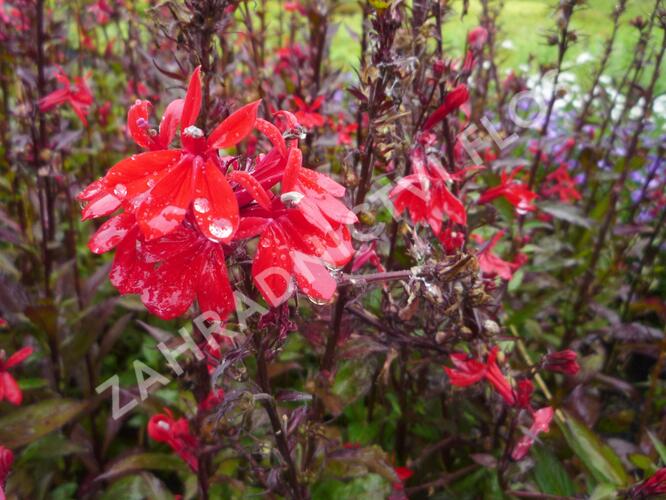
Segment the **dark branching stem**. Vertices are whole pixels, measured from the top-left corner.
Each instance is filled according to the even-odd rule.
[[[294,499],[302,499],[306,497],[300,484],[296,467],[292,458],[286,434],[275,405],[274,398],[261,401],[268,415],[279,452],[287,467],[287,477],[292,493]],[[257,333],[254,340],[257,353],[257,382],[263,392],[267,394],[272,394],[268,372],[268,365],[266,357],[266,349],[265,340],[261,334]]]

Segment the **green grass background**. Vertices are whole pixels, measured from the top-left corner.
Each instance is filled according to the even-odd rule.
[[[514,68],[531,60],[536,64],[556,62],[557,48],[547,46],[545,39],[555,28],[554,8],[559,0],[505,0],[500,19],[499,41],[510,40],[514,49],[499,49],[502,69]],[[572,24],[579,36],[578,42],[570,49],[565,60],[565,68],[575,73],[579,78],[581,84],[585,85],[585,78],[592,74],[594,62],[579,64],[575,61],[581,53],[587,52],[596,58],[601,54],[605,40],[612,31],[611,16],[616,0],[588,0],[587,5],[578,8],[574,15]],[[333,40],[331,49],[332,61],[347,68],[358,67],[359,45],[349,32],[360,33],[361,16],[356,2],[342,1],[337,10],[337,19],[341,25]],[[621,26],[607,74],[619,78],[630,61],[637,38],[637,30],[629,25],[629,20],[640,15],[647,19],[655,0],[629,0],[626,10],[621,19]],[[444,44],[450,55],[460,55],[464,47],[466,34],[471,28],[477,25],[480,8],[479,0],[471,0],[468,14],[461,21],[462,0],[453,3],[453,9],[446,21],[443,31]],[[658,93],[666,92],[666,79],[662,74],[658,86]]]

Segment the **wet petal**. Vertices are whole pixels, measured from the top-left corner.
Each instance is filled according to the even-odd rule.
[[[103,182],[106,187],[112,191],[119,186],[127,188],[127,198],[133,197],[128,188],[132,182],[146,178],[155,175],[167,168],[174,166],[181,158],[184,154],[179,150],[162,150],[158,151],[151,151],[139,154],[133,155],[115,164],[103,178]]]
[[[315,301],[328,302],[333,296],[335,292],[337,284],[331,275],[330,271],[321,263],[321,259],[300,252],[294,251],[292,255],[293,270],[299,289],[306,295]]]
[[[291,148],[289,151],[287,163],[285,167],[282,179],[281,193],[284,193],[294,191],[300,170],[301,170],[302,160],[302,154],[300,150],[296,148]]]
[[[235,239],[239,240],[252,238],[261,234],[272,221],[270,218],[256,217],[241,217],[240,220],[239,226],[234,236]]]
[[[251,132],[255,125],[257,109],[262,100],[258,100],[242,107],[233,113],[217,126],[208,139],[208,145],[209,149],[222,149],[231,147],[237,144],[247,136]]]
[[[121,294],[136,294],[141,293],[149,276],[153,270],[153,266],[146,263],[138,251],[138,243],[137,238],[139,234],[139,227],[134,227],[121,242],[116,248],[113,264],[109,276],[110,281],[114,287],[116,287]]]
[[[246,190],[259,205],[266,209],[270,209],[271,199],[266,191],[258,181],[251,175],[246,172],[240,171],[233,171],[227,176],[230,181],[238,183]]]
[[[319,192],[326,192],[335,197],[340,198],[344,196],[345,192],[345,188],[326,175],[307,168],[301,168],[298,173],[298,180],[303,186]]]
[[[202,95],[200,76],[200,65],[194,71],[191,76],[186,95],[183,104],[180,122],[181,126],[181,130],[185,130],[189,126],[194,125],[198,117],[200,111]]]
[[[167,106],[159,126],[159,144],[161,147],[166,149],[171,144],[179,126],[184,104],[184,99],[176,99]]]
[[[221,245],[216,245],[220,247],[212,251],[204,263],[202,268],[197,287],[197,298],[201,312],[214,311],[224,319],[235,310],[235,305],[233,291],[229,282],[227,271]]]
[[[198,177],[193,204],[193,211],[197,224],[205,236],[212,241],[228,242],[232,239],[239,223],[239,210],[235,194],[219,167],[209,160],[204,167],[204,174]]]
[[[117,216],[113,217],[105,222],[95,233],[88,242],[88,247],[94,254],[101,254],[110,250],[119,244],[125,237],[131,228],[135,226],[136,220],[133,214],[127,212],[123,212]]]
[[[293,292],[293,286],[291,277],[292,269],[292,263],[289,247],[281,230],[274,223],[264,232],[259,241],[252,268],[252,274],[254,282],[264,298],[271,306],[276,307],[290,298]]]
[[[89,201],[82,211],[82,220],[87,220],[108,215],[112,213],[120,207],[121,201],[113,195],[105,191],[99,193]]]
[[[200,274],[202,262],[201,255],[186,254],[181,257],[171,259],[163,263],[149,276],[141,293],[141,300],[150,312],[163,319],[172,319],[182,315],[186,312],[194,300],[195,294],[195,283]]]
[[[128,109],[127,122],[127,128],[134,141],[140,146],[145,149],[151,149],[154,141],[149,132],[149,124],[148,122],[152,105],[149,101],[143,100],[144,101],[138,100]]]
[[[261,132],[266,135],[273,145],[279,152],[281,156],[286,157],[287,155],[287,150],[286,143],[280,131],[276,126],[269,122],[260,118],[257,118],[254,126]]]
[[[24,347],[14,353],[9,357],[5,363],[5,368],[9,369],[21,363],[26,359],[33,353],[33,349],[30,347]]]

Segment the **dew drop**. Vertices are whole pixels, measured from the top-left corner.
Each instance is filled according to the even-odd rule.
[[[125,185],[120,183],[116,185],[114,189],[114,193],[117,197],[122,199],[123,198],[127,195],[127,189]]]
[[[285,205],[292,206],[298,205],[304,197],[304,194],[294,191],[290,191],[281,195],[280,199]]]
[[[306,294],[306,298],[313,304],[322,306],[331,303],[331,301],[317,298],[314,297]]]
[[[148,179],[147,184],[147,185],[149,188],[153,188],[155,186],[156,182],[154,179]]]
[[[218,219],[210,224],[208,229],[211,234],[215,237],[220,239],[224,239],[229,237],[233,233],[233,228],[231,224],[228,220],[224,219]]]
[[[204,214],[210,211],[210,204],[208,199],[199,197],[201,198],[196,198],[193,203],[194,210],[199,213]]]

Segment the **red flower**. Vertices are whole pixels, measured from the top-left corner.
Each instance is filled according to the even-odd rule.
[[[549,427],[553,417],[554,411],[552,407],[544,407],[534,412],[532,416],[533,418],[533,422],[530,428],[514,447],[511,453],[512,460],[521,460],[526,456],[537,437],[540,433],[549,431]]]
[[[440,233],[445,214],[452,222],[466,225],[466,214],[463,204],[448,190],[447,183],[453,179],[432,157],[425,158],[423,149],[419,147],[414,149],[411,156],[413,174],[401,178],[389,196],[393,202],[399,216],[403,211],[408,210],[413,223],[427,222],[436,235]]]
[[[189,207],[193,205],[194,218],[202,233],[212,241],[229,242],[239,225],[238,205],[232,189],[224,174],[224,168],[216,150],[232,147],[249,134],[255,124],[258,101],[242,107],[217,126],[208,137],[194,125],[201,106],[201,85],[198,67],[192,75],[185,99],[181,102],[175,101],[168,106],[158,132],[147,128],[149,103],[140,101],[130,108],[128,115],[128,128],[136,143],[150,151],[132,156],[114,165],[104,177],[89,186],[78,198],[90,202],[83,211],[84,219],[106,215],[114,211],[121,202],[134,213],[141,230],[147,240],[158,238],[175,230],[184,219]],[[166,150],[178,127],[180,121],[182,148]]]
[[[41,99],[38,104],[40,111],[45,112],[62,105],[68,103],[85,126],[88,124],[86,117],[93,100],[92,94],[85,81],[91,75],[87,74],[84,78],[79,77],[75,77],[73,86],[68,77],[64,72],[62,68],[58,67],[55,77],[62,85],[61,87]]]
[[[211,411],[221,404],[224,400],[224,390],[220,388],[214,391],[210,391],[206,399],[199,404],[199,410],[205,412]]]
[[[8,370],[23,362],[27,358],[31,355],[33,351],[31,347],[24,347],[12,355],[7,359],[5,359],[6,353],[0,349],[0,402],[4,399],[14,405],[20,405],[22,401],[22,393],[17,383]]]
[[[546,180],[550,185],[542,189],[543,196],[548,196],[557,195],[562,202],[569,203],[576,200],[580,200],[582,197],[576,188],[575,182],[574,181],[569,174],[567,163],[563,163],[554,171],[547,175]]]
[[[545,355],[542,364],[543,368],[552,372],[557,372],[574,376],[580,371],[580,366],[577,361],[577,353],[572,350],[568,349],[566,350],[552,353]]]
[[[358,126],[356,123],[345,124],[341,115],[336,123],[331,119],[331,125],[333,129],[338,135],[338,145],[347,145],[351,144],[352,140],[352,134],[356,133]]]
[[[443,229],[438,236],[438,238],[440,241],[447,254],[453,254],[461,249],[465,241],[465,237],[464,233],[460,231],[455,231],[450,225]]]
[[[639,483],[631,488],[627,497],[631,500],[635,500],[651,498],[659,495],[666,494],[666,468],[661,468],[654,473],[651,477]]]
[[[452,385],[459,387],[466,387],[477,383],[483,379],[487,380],[507,403],[512,406],[516,404],[516,396],[509,382],[502,373],[496,361],[497,356],[499,351],[497,347],[493,347],[488,356],[485,364],[462,353],[454,353],[450,356],[454,366],[453,368],[443,367],[451,381]]]
[[[526,256],[519,254],[513,262],[506,261],[495,255],[492,251],[504,234],[504,230],[497,232],[492,238],[478,254],[478,260],[481,271],[490,276],[498,276],[505,280],[509,280],[513,277],[513,272],[519,268],[525,262]]]
[[[325,117],[318,113],[324,99],[324,96],[319,96],[310,104],[306,104],[302,99],[297,96],[292,96],[292,100],[298,109],[294,114],[298,120],[299,124],[308,129],[324,126],[325,122]]]
[[[183,461],[185,461],[195,473],[198,469],[198,460],[196,456],[196,451],[198,447],[197,438],[190,433],[188,419],[182,418],[175,420],[170,410],[165,408],[165,413],[153,415],[150,419],[148,425],[148,433],[151,438],[156,441],[165,443],[170,446]]]
[[[255,284],[269,304],[274,307],[286,301],[293,293],[293,278],[300,289],[316,302],[331,300],[336,288],[336,283],[326,266],[337,268],[344,266],[352,257],[351,239],[345,224],[354,224],[357,217],[338,200],[345,192],[345,188],[324,175],[301,167],[302,155],[299,149],[291,148],[283,175],[280,197],[272,200],[269,206],[254,207],[243,211],[241,227],[251,229],[245,236],[250,237],[261,234],[252,268],[252,274]]]
[[[518,181],[513,181],[521,169],[516,167],[508,176],[505,171],[502,171],[500,184],[485,191],[480,197],[478,201],[481,204],[487,203],[499,197],[503,197],[514,206],[519,214],[523,214],[536,209],[533,202],[537,197],[537,194],[531,191],[526,184]]]
[[[352,272],[355,272],[362,268],[365,264],[370,263],[379,272],[384,272],[385,268],[382,264],[380,259],[376,252],[376,245],[377,241],[375,240],[368,244],[363,244],[355,254],[352,266]]]
[[[4,500],[5,498],[4,487],[12,466],[14,458],[13,452],[9,449],[1,445],[0,446],[0,500]]]
[[[469,92],[466,85],[460,84],[448,93],[445,98],[444,103],[440,106],[428,117],[423,126],[422,131],[425,132],[429,130],[451,113],[463,105],[469,98]]]
[[[469,45],[473,50],[477,50],[481,49],[486,42],[488,38],[488,31],[481,26],[477,26],[471,30],[468,34],[467,39]]]
[[[523,408],[529,408],[532,394],[534,387],[532,381],[528,379],[522,379],[518,381],[516,393],[516,403],[518,407]]]
[[[399,480],[398,482],[393,483],[393,488],[399,490],[404,489],[404,484],[407,480],[413,476],[414,471],[406,467],[402,466],[398,466],[393,468]]]

